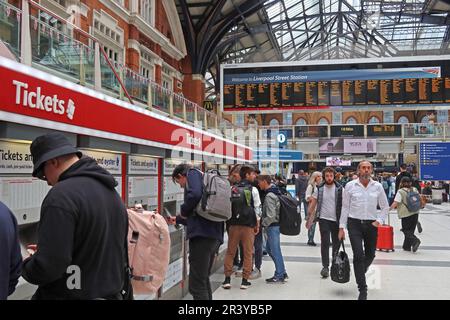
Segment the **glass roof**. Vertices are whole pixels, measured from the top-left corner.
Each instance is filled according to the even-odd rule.
[[[441,53],[449,53],[450,27],[448,20],[449,13],[431,14],[425,11],[427,0],[380,0],[374,1],[356,0],[267,0],[263,10],[267,18],[265,31],[269,30],[276,41],[275,45],[278,52],[277,60],[332,59],[405,55],[419,55],[423,53],[429,54],[431,50],[437,50]],[[240,44],[226,57],[235,62],[259,61],[255,54],[258,48],[246,48]],[[258,29],[255,24],[248,32],[258,34]]]

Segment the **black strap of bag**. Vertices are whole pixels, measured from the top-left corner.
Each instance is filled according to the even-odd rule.
[[[124,246],[126,258],[126,263],[124,273],[124,281],[122,289],[120,293],[122,295],[122,299],[125,300],[134,300],[133,290],[131,282],[132,276],[132,270],[129,263],[128,248],[128,233],[129,225],[128,214],[127,212],[126,221],[126,228]]]
[[[344,253],[346,253],[345,248],[344,241],[342,238],[341,243],[341,245]]]

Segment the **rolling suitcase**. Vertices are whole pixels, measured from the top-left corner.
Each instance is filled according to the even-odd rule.
[[[379,225],[378,228],[378,235],[376,248],[378,250],[387,252],[394,251],[394,239],[393,241],[394,233],[393,228],[390,224],[390,218],[388,213],[388,224]]]

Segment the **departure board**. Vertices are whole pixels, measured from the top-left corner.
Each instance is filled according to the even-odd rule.
[[[332,81],[331,80],[330,89],[330,104],[334,106],[337,106],[342,105],[341,86],[341,82],[336,80]]]
[[[258,93],[257,95],[258,107],[268,107],[270,102],[270,89],[269,84],[258,84]]]
[[[318,105],[321,106],[328,106],[330,103],[330,91],[329,82],[325,81],[319,81],[317,85],[318,89]]]
[[[418,82],[418,103],[430,103],[431,89],[430,82],[431,84],[430,79],[425,78],[423,79],[419,79]]]
[[[293,92],[293,88],[294,84],[292,83],[282,83],[281,95],[282,105],[285,106],[291,106],[292,104]]]
[[[446,103],[450,103],[450,77],[446,77],[445,80],[445,86],[444,84],[445,92],[445,101]]]
[[[391,100],[393,104],[400,104],[404,103],[404,102],[405,94],[404,96],[405,88],[405,83],[404,79],[393,79],[392,82]]]
[[[305,96],[306,106],[316,106],[318,105],[317,92],[317,82],[306,82],[305,91]]]
[[[367,82],[364,80],[355,80],[354,83],[354,104],[357,105],[365,105],[367,100]]]
[[[354,103],[354,81],[349,81],[345,80],[347,81],[342,81],[342,104],[345,105],[353,105]]]
[[[255,107],[258,105],[257,100],[257,85],[255,84],[250,84],[246,86],[246,106],[249,107]]]
[[[223,94],[224,98],[224,107],[227,108],[231,108],[235,107],[235,85],[224,85],[224,90]]]
[[[404,101],[408,104],[412,104],[417,103],[418,99],[417,83],[417,79],[405,79],[405,91],[404,95],[405,95]]]
[[[282,89],[281,83],[271,83],[270,86],[270,107],[281,107],[281,87]]]
[[[281,67],[272,67],[266,72],[261,69],[250,70],[245,66],[246,73],[234,72],[224,78],[223,93],[223,108],[237,111],[255,108],[263,109],[268,108],[299,108],[314,109],[318,107],[384,106],[446,104],[450,104],[450,78],[447,60],[441,63],[423,62],[423,66],[397,65],[392,69],[381,67],[364,69],[352,67],[347,69],[338,69],[333,66],[328,70],[321,68],[316,70],[308,66],[301,69],[289,66]]]
[[[392,99],[391,95],[392,91],[392,81],[390,80],[380,80],[379,84],[380,90],[380,104],[385,105],[392,104]]]
[[[379,80],[368,80],[367,83],[367,104],[371,105],[378,104],[379,104],[380,100],[380,95]]]
[[[434,103],[443,103],[444,101],[444,79],[440,78],[436,78],[431,80],[431,101]]]
[[[239,108],[246,107],[247,101],[246,103],[247,93],[247,89],[246,85],[236,85],[235,88],[235,104],[237,108]]]

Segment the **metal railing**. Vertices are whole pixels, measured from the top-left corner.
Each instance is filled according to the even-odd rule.
[[[0,39],[21,62],[60,76],[65,79],[93,88],[120,99],[126,99],[131,103],[185,122],[226,137],[230,137],[229,131],[234,127],[230,122],[213,113],[206,110],[195,103],[126,67],[110,59],[100,43],[96,38],[35,2],[31,0],[22,0],[22,8],[15,7],[4,0],[0,0],[0,22],[1,28]],[[41,11],[53,19],[42,19]],[[23,34],[22,30],[30,30]]]

